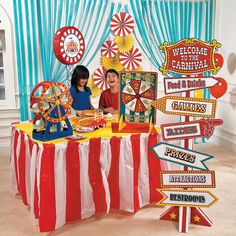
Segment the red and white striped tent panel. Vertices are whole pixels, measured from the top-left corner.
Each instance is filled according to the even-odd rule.
[[[100,67],[96,69],[93,75],[93,82],[95,86],[102,90],[105,90],[109,88],[109,86],[107,82],[106,81],[105,76],[105,72],[103,68],[101,67]]]
[[[77,28],[70,26],[66,27],[63,27],[58,30],[55,34],[53,43],[53,47],[54,53],[57,59],[61,62],[65,64],[75,64],[79,62],[81,60],[85,50],[85,42],[82,34]]]
[[[150,106],[151,102],[153,102],[155,98],[155,96],[154,92],[150,86],[150,85],[143,81],[139,80],[132,80],[126,84],[122,92],[122,100],[124,103],[126,108],[127,108],[132,111],[137,112],[143,112],[147,110]]]
[[[36,142],[31,139],[23,132],[13,127],[12,131],[11,154],[10,167],[11,165],[11,185],[15,193],[19,192],[25,205],[29,206],[33,215],[39,219],[39,227],[41,232],[53,231],[70,221],[74,220],[87,218],[98,212],[108,213],[110,209],[115,209],[133,212],[150,203],[155,202],[161,197],[155,189],[160,187],[160,170],[165,168],[165,162],[160,161],[151,150],[151,147],[160,141],[160,136],[152,134],[143,134],[133,135],[126,137],[113,137],[109,140],[99,138],[95,138],[83,143],[71,141],[58,144],[44,144]]]
[[[118,45],[112,40],[108,40],[102,45],[101,52],[102,56],[108,57],[110,58],[115,56],[118,52]]]
[[[124,37],[128,35],[133,31],[134,27],[134,23],[135,23],[132,16],[125,12],[121,12],[114,15],[111,20],[110,27],[112,31],[112,33],[121,37]]]
[[[142,61],[142,55],[140,51],[136,48],[133,47],[129,52],[124,53],[120,53],[119,56],[121,64],[127,69],[130,70],[136,70],[134,69],[138,68]]]

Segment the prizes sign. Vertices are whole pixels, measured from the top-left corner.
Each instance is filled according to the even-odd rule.
[[[165,42],[159,47],[166,56],[166,60],[164,65],[160,67],[160,71],[165,75],[170,72],[174,72],[180,74],[186,75],[199,73],[206,72],[211,72],[215,74],[219,71],[221,67],[216,64],[214,58],[214,52],[216,48],[220,48],[221,44],[214,40],[210,43],[203,42],[197,39],[184,39],[174,44]]]

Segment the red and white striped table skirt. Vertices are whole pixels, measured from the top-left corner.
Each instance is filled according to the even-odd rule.
[[[70,141],[57,144],[46,144],[37,142],[31,139],[27,134],[13,126],[12,129],[11,152],[11,184],[12,188],[15,193],[20,193],[24,204],[30,207],[32,216],[39,219],[39,227],[41,232],[53,231],[70,221],[74,220],[87,218],[98,212],[108,213],[110,209],[116,209],[131,212],[135,212],[140,208],[150,203],[155,202],[160,198],[156,190],[160,185],[160,170],[165,169],[164,162],[157,159],[151,149],[151,147],[160,141],[160,136],[156,134],[138,134],[125,137],[112,137],[111,139],[93,138],[86,142],[81,143]]]

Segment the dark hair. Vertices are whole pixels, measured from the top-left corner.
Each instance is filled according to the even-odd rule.
[[[115,73],[119,78],[119,73],[114,69],[109,69],[106,71],[105,78],[107,78],[107,74],[110,73]]]
[[[71,82],[71,86],[75,88],[77,92],[78,91],[78,87],[77,89],[80,80],[83,78],[88,79],[89,77],[89,71],[85,66],[81,65],[77,65],[74,70],[72,75]],[[84,89],[85,87],[86,92],[88,92],[87,84],[86,82]]]

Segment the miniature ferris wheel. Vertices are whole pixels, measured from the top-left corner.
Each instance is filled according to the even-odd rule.
[[[56,82],[50,82],[46,81],[38,84],[33,90],[31,94],[30,105],[31,109],[35,116],[33,121],[34,127],[33,134],[33,138],[38,140],[45,141],[72,135],[72,128],[68,119],[68,115],[70,114],[70,110],[72,103],[72,98],[68,88],[64,84]],[[64,121],[64,124],[60,123]]]

